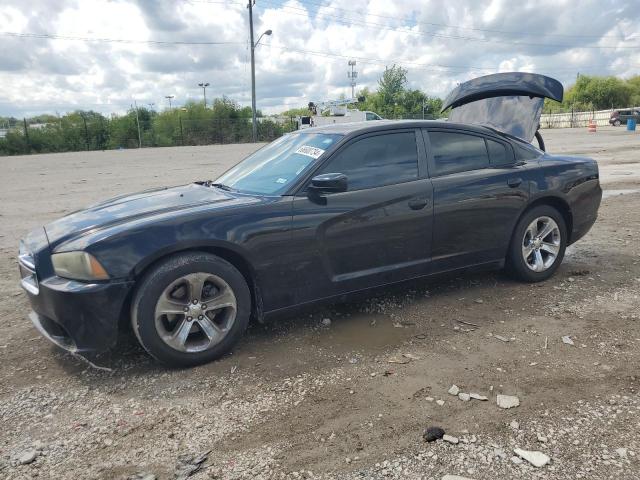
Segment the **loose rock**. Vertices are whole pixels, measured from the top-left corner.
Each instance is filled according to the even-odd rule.
[[[175,480],[184,480],[200,470],[203,464],[206,461],[210,450],[195,456],[183,455],[178,458],[178,462],[175,473]]]
[[[487,401],[488,399],[488,397],[475,393],[470,393],[469,395],[471,399],[474,399],[482,401]]]
[[[449,394],[455,396],[456,396],[460,393],[460,389],[455,385],[456,384],[452,385],[448,391]]]
[[[466,402],[470,400],[471,398],[469,394],[467,393],[461,392],[458,394],[458,398],[461,400]]]
[[[456,437],[446,434],[442,436],[443,441],[453,444],[457,444],[459,443],[459,439]]]
[[[393,356],[395,357],[390,357],[387,361],[388,363],[399,364],[406,364],[408,363],[412,360],[408,358],[403,356]]]
[[[432,442],[436,440],[441,439],[445,434],[445,430],[440,427],[430,427],[425,429],[423,433],[423,439],[427,442]]]
[[[543,453],[538,451],[529,451],[518,448],[514,449],[514,453],[531,464],[537,468],[539,468],[549,463],[551,459],[550,457]]]
[[[36,449],[30,448],[21,453],[17,457],[18,463],[21,465],[26,465],[32,463],[38,457],[39,453]]]
[[[442,476],[442,480],[474,480],[468,477],[463,477],[463,476],[447,474],[443,478]]]
[[[574,343],[570,336],[563,336],[562,339],[563,343],[569,345],[574,345]]]
[[[498,394],[496,398],[497,404],[500,408],[507,409],[517,407],[521,404],[518,397],[514,396]]]
[[[627,456],[627,449],[625,448],[618,448],[614,451],[622,458],[626,458]]]

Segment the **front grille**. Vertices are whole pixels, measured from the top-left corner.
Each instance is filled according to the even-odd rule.
[[[18,258],[19,264],[19,268],[21,279],[21,286],[28,292],[34,295],[38,295],[39,291],[39,285],[33,257],[27,253],[21,253]]]

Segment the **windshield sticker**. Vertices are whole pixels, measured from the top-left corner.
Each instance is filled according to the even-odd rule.
[[[295,153],[311,157],[311,158],[316,159],[320,157],[325,151],[325,150],[316,147],[305,145],[303,145],[296,150]]]
[[[283,178],[278,178],[276,181],[276,183],[281,184],[283,184],[287,182],[287,179]]]

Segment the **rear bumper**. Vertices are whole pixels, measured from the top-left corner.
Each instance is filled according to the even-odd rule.
[[[29,317],[38,331],[44,336],[58,346],[66,350],[80,353],[101,352],[113,347],[117,341],[119,320],[128,294],[132,286],[132,282],[112,282],[91,284],[54,277],[50,277],[40,282],[37,294],[25,288],[33,310]]]

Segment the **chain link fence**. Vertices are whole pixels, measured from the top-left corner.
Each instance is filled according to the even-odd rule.
[[[0,155],[17,155],[24,154],[154,147],[242,143],[253,142],[251,118],[213,118],[205,119],[176,114],[136,119],[130,115],[112,119],[97,115],[78,115],[76,119],[71,115],[50,122],[33,122],[26,119],[5,123],[4,127],[0,127]],[[267,117],[259,117],[257,124],[257,142],[269,142],[297,128],[296,118],[292,117],[274,119]]]

